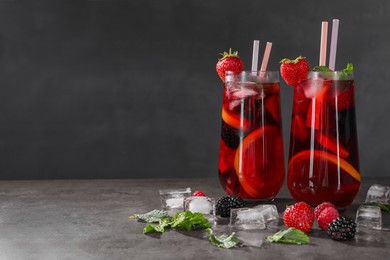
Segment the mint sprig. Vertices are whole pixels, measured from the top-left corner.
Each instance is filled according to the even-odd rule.
[[[352,63],[347,63],[347,64],[346,68],[342,70],[340,75],[339,78],[339,79],[344,80],[348,79],[348,78],[352,73],[353,75],[353,72],[354,68]]]
[[[235,233],[228,235],[224,234],[220,236],[215,236],[207,219],[200,213],[193,213],[190,211],[181,212],[177,213],[172,217],[165,211],[161,210],[154,210],[144,214],[135,214],[128,217],[131,219],[137,219],[149,223],[144,229],[142,233],[146,234],[155,232],[160,233],[164,233],[167,228],[174,228],[181,229],[189,231],[199,229],[206,229],[206,231],[209,235],[209,239],[212,244],[217,247],[224,248],[230,248],[236,246],[240,242]]]
[[[196,229],[208,228],[211,226],[210,225],[207,219],[200,213],[192,213],[191,211],[188,211],[184,212],[180,212],[175,214],[173,218],[173,220],[170,224],[172,228],[178,228],[183,229],[188,231]]]
[[[210,242],[215,246],[221,248],[230,248],[235,247],[238,243],[239,245],[240,241],[237,237],[235,233],[236,232],[233,232],[229,235],[225,234],[219,235],[221,236],[216,236],[211,228],[207,228],[206,231],[208,233]]]
[[[331,70],[326,66],[318,66],[314,67],[312,71],[317,72],[332,72],[332,70]]]
[[[267,239],[268,242],[273,242],[286,243],[300,245],[310,243],[309,238],[305,233],[298,229],[294,228],[288,228],[290,229],[280,231],[271,236],[268,236]]]
[[[165,232],[165,228],[169,227],[171,223],[171,218],[163,218],[165,219],[160,219],[158,224],[150,224],[145,227],[143,231],[144,235],[145,234],[153,232],[163,233]]]

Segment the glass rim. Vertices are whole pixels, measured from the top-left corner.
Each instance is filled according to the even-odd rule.
[[[327,80],[354,80],[354,74],[353,72],[348,74],[342,71],[310,71],[307,77],[307,79],[323,79],[323,78]]]
[[[231,71],[226,71],[225,74],[225,82],[244,82],[265,83],[278,83],[280,82],[279,71],[273,71],[268,71],[263,72],[257,71],[243,71],[239,72]]]

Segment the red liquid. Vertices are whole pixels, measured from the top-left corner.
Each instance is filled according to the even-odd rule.
[[[227,194],[231,196],[237,196],[246,199],[269,199],[274,198],[279,191],[284,181],[284,161],[280,107],[280,88],[279,83],[268,83],[262,84],[263,90],[259,89],[254,83],[247,83],[245,91],[232,91],[225,87],[224,92],[222,115],[222,124],[220,144],[219,171],[219,175],[220,181]]]
[[[324,80],[308,80],[295,87],[291,128],[287,187],[295,201],[304,201],[313,206],[327,201],[332,203],[338,208],[346,208],[352,203],[360,188],[359,160],[354,99],[354,80],[340,80],[336,81]],[[312,87],[317,84],[317,91]],[[307,98],[307,96],[315,98]]]

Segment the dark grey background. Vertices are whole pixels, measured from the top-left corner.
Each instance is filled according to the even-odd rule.
[[[390,108],[390,49],[390,1],[309,1],[229,1],[193,0],[65,1],[0,1],[0,175],[1,179],[40,178],[202,177],[217,175],[222,85],[214,70],[219,53],[231,47],[238,50],[249,70],[252,44],[253,39],[260,39],[262,49],[266,41],[273,41],[273,46],[269,69],[278,70],[280,58],[305,55],[313,67],[318,61],[321,21],[339,17],[340,23],[337,68],[341,70],[348,61],[354,62],[361,163],[362,176],[390,176],[389,114]],[[288,146],[291,108],[293,90],[282,82],[282,103],[285,145],[286,151]]]

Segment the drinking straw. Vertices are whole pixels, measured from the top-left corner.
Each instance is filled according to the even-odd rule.
[[[264,53],[262,62],[260,72],[265,72],[267,69],[267,67],[269,59],[272,46],[272,42],[267,42],[266,45],[265,51]]]
[[[333,70],[334,72],[335,68],[336,59],[337,45],[338,38],[339,20],[337,19],[333,19],[332,29],[331,42],[330,48],[329,65],[329,69]]]
[[[252,68],[251,70],[252,72],[257,71],[258,66],[258,62],[259,46],[259,40],[254,40],[253,42],[253,46],[252,63]]]
[[[319,66],[324,66],[326,65],[326,61],[327,43],[328,26],[328,22],[324,21],[322,23],[321,35],[321,39],[320,52]]]

